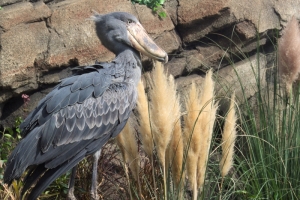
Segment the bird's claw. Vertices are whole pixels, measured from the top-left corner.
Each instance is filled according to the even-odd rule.
[[[69,188],[67,196],[67,200],[77,200],[74,194],[74,187],[70,187],[72,188]]]
[[[68,200],[77,200],[75,196],[73,195],[75,194],[68,194],[67,199]]]
[[[99,195],[96,193],[91,193],[91,200],[99,200]]]

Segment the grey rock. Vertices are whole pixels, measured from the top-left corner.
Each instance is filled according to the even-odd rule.
[[[266,67],[267,61],[266,56],[262,54],[258,54],[251,57],[250,58],[225,67],[214,74],[215,78],[216,86],[216,94],[220,97],[225,97],[223,98],[229,97],[235,91],[237,101],[241,104],[247,99],[255,94],[258,90],[258,84],[260,84],[260,87],[263,88],[266,86]]]
[[[4,7],[0,12],[0,27],[4,30],[8,30],[11,28],[20,24],[26,23],[30,23],[34,22],[41,21],[51,16],[51,11],[47,5],[40,1],[40,2],[35,3],[33,4],[29,2],[23,2]]]

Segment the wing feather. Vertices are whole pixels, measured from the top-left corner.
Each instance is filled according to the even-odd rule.
[[[58,128],[62,126],[62,124],[66,123],[65,122],[65,120],[64,116],[63,116],[60,114],[56,114],[58,113],[54,114],[56,116],[55,127]],[[62,113],[61,111],[60,113]]]
[[[70,94],[60,103],[59,108],[61,108],[59,109],[64,108],[69,105],[69,101],[71,94]]]
[[[65,111],[66,113],[67,111],[66,116],[68,118],[74,118],[76,113],[76,108],[73,106],[68,106]]]
[[[54,131],[53,134],[55,134],[55,136],[53,140],[53,144],[55,147],[59,145],[58,144],[61,140],[62,135],[65,134],[66,130],[66,126],[63,124],[65,124],[65,120],[67,119],[63,118],[63,122],[61,126],[57,127]]]
[[[98,126],[98,129],[101,125],[102,127],[102,115],[99,115],[95,117],[95,124],[97,128]]]
[[[78,78],[78,76],[71,76],[73,77],[69,77],[62,80],[61,81],[60,87],[62,87],[70,85],[74,83]]]
[[[81,88],[80,89],[82,90],[92,85],[93,83],[93,78],[91,77],[87,77],[86,79],[81,82]]]
[[[52,115],[51,119],[46,122],[43,127],[41,137],[41,148],[42,152],[46,152],[52,143],[53,140],[55,136],[55,134],[53,134],[54,130],[56,129],[55,125],[57,120],[57,115]],[[49,134],[50,133],[52,134]]]
[[[73,116],[72,118],[66,118],[65,124],[66,126],[67,131],[69,132],[73,132],[74,128],[76,124],[76,117]]]
[[[82,118],[83,114],[84,114],[83,111],[83,105],[81,104],[75,104],[74,107],[75,105],[75,110],[77,118]]]
[[[81,79],[78,80],[78,79],[72,84],[71,89],[72,94],[74,92],[75,92],[81,88]]]
[[[80,91],[78,90],[79,91],[72,92],[70,95],[69,101],[69,105],[73,105],[78,102],[79,98]]]
[[[85,125],[85,118],[83,116],[82,114],[82,116],[77,118],[77,120],[76,124],[77,128],[81,131],[84,129]]]
[[[82,90],[80,90],[79,99],[78,98],[78,103],[81,103],[90,97],[91,97],[94,91],[94,87],[92,85]]]
[[[62,101],[67,97],[68,94],[69,96],[70,91],[70,87],[66,86],[66,87],[61,88],[60,87],[59,92],[58,92],[47,102],[47,106],[46,106],[48,114],[49,113],[51,113],[55,111],[55,109],[59,109],[59,106]]]

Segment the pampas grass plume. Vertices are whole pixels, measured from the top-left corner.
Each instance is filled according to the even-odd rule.
[[[203,88],[201,94],[200,100],[200,104],[202,109],[202,111],[199,117],[199,119],[201,123],[200,134],[201,132],[201,141],[200,153],[198,154],[197,175],[197,187],[199,187],[201,192],[204,184],[206,170],[209,154],[210,147],[212,138],[214,123],[216,118],[216,114],[218,107],[214,100],[214,82],[212,78],[213,73],[211,69],[207,74],[205,78]]]
[[[287,93],[290,93],[292,90],[292,85],[298,78],[300,70],[300,31],[297,19],[293,16],[283,31],[283,34],[278,43],[278,55],[279,57],[278,62],[279,73],[283,82],[284,83],[286,87]]]
[[[153,154],[154,146],[153,137],[151,129],[150,118],[149,106],[148,101],[143,82],[141,80],[138,85],[138,94],[137,107],[137,111],[139,115],[138,119],[139,123],[139,132],[141,136],[141,142],[146,153],[149,156],[151,164],[152,170],[153,187],[155,191],[156,190],[156,186],[154,165]]]
[[[221,176],[224,178],[226,176],[233,165],[234,147],[237,132],[236,131],[236,122],[237,118],[235,108],[235,95],[233,92],[231,99],[231,101],[229,109],[227,116],[225,120],[224,128],[222,138],[222,157],[220,162],[220,166]]]
[[[183,153],[184,149],[183,144],[183,139],[181,125],[180,117],[181,115],[180,107],[179,98],[177,97],[174,103],[173,114],[178,118],[175,122],[174,128],[173,131],[173,135],[170,142],[167,153],[168,153],[167,158],[167,162],[169,166],[171,166],[172,173],[172,177],[177,189],[178,189],[180,193],[182,188],[181,189],[180,185],[184,186],[183,185],[184,174],[182,170],[183,170],[182,166],[183,160]],[[171,87],[175,90],[176,86],[175,85],[174,78],[171,76],[169,76],[169,83]]]
[[[178,98],[176,92],[176,87],[174,83],[167,76],[164,72],[164,68],[160,62],[156,62],[155,67],[151,73],[151,78],[149,81],[152,89],[150,90],[151,104],[151,110],[150,115],[151,123],[153,131],[153,136],[157,151],[157,154],[163,168],[164,178],[164,185],[165,199],[167,198],[166,175],[166,151],[172,136],[175,123],[180,118],[180,113],[175,113],[174,110],[176,107],[176,103]]]
[[[184,116],[185,128],[184,126],[185,143],[187,146],[188,150],[188,154],[186,160],[186,167],[189,183],[194,192],[194,196],[196,196],[195,192],[197,191],[197,184],[196,180],[197,176],[197,162],[201,144],[201,124],[199,119],[200,111],[201,113],[201,108],[199,98],[199,94],[197,89],[194,83],[192,83],[188,94],[185,100],[185,105],[187,110],[187,114],[185,115]]]
[[[139,131],[141,135],[141,141],[143,145],[143,147],[146,153],[150,158],[151,160],[153,157],[153,151],[154,147],[153,138],[151,131],[150,121],[149,114],[148,100],[145,91],[144,86],[142,81],[140,81],[138,85],[138,93],[137,110],[139,114],[138,121],[139,119]]]
[[[140,167],[139,165],[140,161],[138,151],[138,147],[133,128],[129,121],[129,119],[124,128],[121,132],[116,138],[116,140],[122,154],[124,161],[128,164],[133,176],[135,180],[138,180]]]
[[[151,101],[151,113],[150,115],[153,128],[153,134],[154,140],[157,150],[158,156],[161,162],[165,164],[165,155],[167,147],[171,139],[175,122],[176,122],[179,117],[174,114],[175,103],[177,99],[175,85],[170,84],[168,78],[164,72],[163,66],[160,62],[156,62],[156,65],[151,74],[152,78],[150,81],[152,88],[150,91]]]

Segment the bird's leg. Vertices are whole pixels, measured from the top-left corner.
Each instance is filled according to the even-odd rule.
[[[70,178],[69,183],[69,187],[67,196],[67,200],[76,200],[76,198],[74,194],[74,189],[75,179],[77,167],[77,165],[74,167],[73,167]]]
[[[98,165],[98,161],[100,157],[101,153],[101,148],[100,150],[96,152],[93,156],[94,160],[93,161],[92,180],[91,193],[91,199],[94,200],[98,200],[99,198],[97,191],[97,183],[98,185],[97,181],[98,175],[97,171]]]

